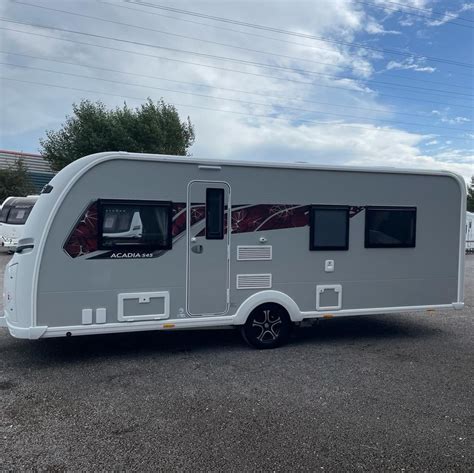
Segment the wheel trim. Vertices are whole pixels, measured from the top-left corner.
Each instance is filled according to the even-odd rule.
[[[280,334],[280,330],[282,322],[281,317],[277,314],[273,314],[270,309],[265,309],[253,319],[251,327],[256,330],[253,330],[256,332],[255,337],[259,342],[264,343],[269,343],[273,342],[277,340]]]

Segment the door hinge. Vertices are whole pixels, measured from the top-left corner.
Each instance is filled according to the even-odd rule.
[[[229,287],[226,291],[226,296],[227,304],[230,304],[230,291]]]

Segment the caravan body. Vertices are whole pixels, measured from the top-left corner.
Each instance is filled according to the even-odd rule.
[[[0,210],[0,247],[8,251],[14,251],[17,245],[18,241],[22,236],[25,224],[38,197],[33,195],[34,196],[20,197],[10,197],[5,200]]]
[[[406,171],[389,168],[375,169],[221,161],[116,152],[89,156],[72,163],[55,176],[34,207],[17,251],[7,268],[5,278],[5,324],[15,337],[34,338],[133,331],[247,325],[257,338],[278,336],[279,324],[317,318],[463,307],[465,188],[462,178],[447,172]]]

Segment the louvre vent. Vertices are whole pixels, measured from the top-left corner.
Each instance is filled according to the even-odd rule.
[[[237,289],[268,289],[272,287],[272,274],[237,274]]]
[[[264,246],[260,245],[255,245],[251,246],[237,246],[237,261],[253,261],[272,260],[272,246],[268,245]]]

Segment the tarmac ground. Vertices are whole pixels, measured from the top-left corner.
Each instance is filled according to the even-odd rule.
[[[474,255],[466,256],[466,305],[462,311],[455,311],[355,317],[325,320],[311,328],[296,328],[289,344],[276,350],[259,351],[246,347],[236,330],[215,330],[180,332],[149,332],[30,341],[12,338],[6,329],[0,329],[0,471],[13,470],[252,471],[474,471]],[[0,254],[1,273],[9,257]]]

